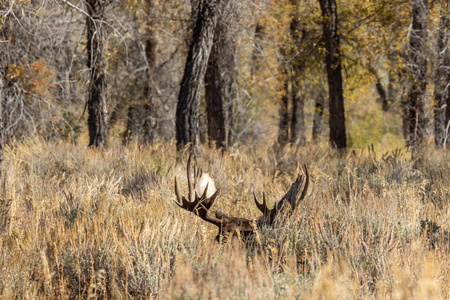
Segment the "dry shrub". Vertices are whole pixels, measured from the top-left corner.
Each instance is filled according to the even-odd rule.
[[[391,150],[378,154],[371,150],[342,156],[332,152],[322,145],[288,149],[278,154],[260,145],[235,147],[225,154],[204,148],[201,154],[203,167],[212,174],[222,191],[217,205],[230,214],[249,218],[259,216],[250,192],[261,194],[264,190],[271,206],[284,194],[304,163],[309,167],[312,183],[308,196],[288,224],[280,223],[274,228],[263,228],[247,244],[235,239],[223,244],[214,243],[216,229],[174,205],[173,179],[176,175],[182,184],[186,184],[184,157],[177,162],[174,143],[142,147],[133,144],[123,147],[119,141],[112,140],[109,149],[99,150],[62,143],[49,143],[38,139],[24,141],[6,149],[0,205],[0,294],[2,299],[27,298],[127,298],[294,299],[347,299],[362,298],[397,299],[450,299],[449,251],[450,247],[450,212],[448,205],[450,166],[444,154],[430,150],[421,166],[415,166],[406,153],[400,154]]]

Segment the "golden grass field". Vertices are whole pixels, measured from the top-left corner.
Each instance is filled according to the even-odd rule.
[[[174,203],[173,180],[176,175],[186,192],[186,152],[178,163],[174,143],[158,144],[152,147],[124,146],[113,139],[105,150],[88,149],[85,145],[72,145],[68,143],[49,143],[33,138],[6,148],[1,182],[0,219],[0,299],[82,299],[86,298],[121,299],[133,298],[186,299],[450,299],[450,161],[443,152],[428,150],[421,165],[411,161],[410,156],[405,150],[386,149],[381,154],[366,149],[339,155],[324,145],[285,150],[284,154],[278,154],[263,144],[237,147],[224,154],[204,148],[201,154],[202,167],[210,172],[221,192],[216,205],[231,215],[256,218],[259,214],[253,202],[252,191],[260,196],[264,190],[271,205],[287,191],[303,164],[307,164],[311,178],[310,189],[297,214],[286,224],[279,224],[276,228],[260,230],[255,238],[245,244],[236,238],[224,244],[215,243],[216,229],[191,213],[178,208]]]

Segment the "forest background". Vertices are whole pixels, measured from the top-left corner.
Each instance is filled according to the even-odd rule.
[[[90,55],[97,55],[88,41],[96,42],[95,30],[90,37],[87,28],[90,13],[95,28],[99,29],[100,72],[102,81],[99,88],[107,120],[109,136],[122,138],[125,144],[129,141],[152,142],[163,140],[169,141],[175,137],[176,110],[180,87],[201,1],[169,1],[165,2],[149,1],[92,2],[102,9],[98,12],[87,11],[85,2],[43,1],[37,3],[26,1],[5,1],[2,8],[2,53],[3,117],[5,140],[10,141],[36,135],[47,140],[66,140],[76,144],[86,137],[91,77]],[[328,89],[325,56],[327,51],[320,5],[315,1],[223,1],[214,41],[201,95],[198,139],[204,144],[214,140],[223,146],[243,144],[266,137],[274,143],[303,145],[307,142],[327,141],[329,133]],[[444,112],[448,95],[436,107],[435,98],[449,89],[434,87],[440,73],[448,81],[448,72],[437,72],[448,62],[448,49],[439,44],[448,42],[448,10],[444,1],[421,2],[426,10],[424,30],[412,28],[413,6],[410,1],[373,1],[364,3],[345,1],[337,4],[339,51],[345,107],[348,147],[363,148],[371,144],[398,147],[403,146],[402,134],[408,142],[408,111],[412,77],[416,77],[414,66],[419,66],[414,56],[424,56],[426,80],[422,106],[425,122],[425,136],[432,138],[435,111]],[[219,141],[210,131],[208,102],[212,108],[218,106],[216,98],[221,98],[227,138]],[[426,31],[418,47],[407,37]]]

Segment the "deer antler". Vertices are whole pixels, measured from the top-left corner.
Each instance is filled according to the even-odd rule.
[[[221,221],[217,218],[207,215],[210,208],[214,203],[215,200],[218,195],[220,190],[216,190],[212,196],[208,197],[207,196],[209,186],[208,182],[200,198],[197,193],[197,186],[201,177],[203,173],[202,169],[201,169],[194,165],[194,181],[191,181],[190,174],[192,154],[188,157],[187,168],[188,190],[189,200],[182,196],[178,185],[176,177],[175,178],[175,191],[177,198],[175,202],[178,206],[186,210],[194,213],[204,220],[217,226],[220,228],[221,226]]]
[[[291,209],[288,214],[290,215],[295,212],[300,202],[305,198],[309,185],[309,174],[306,165],[304,165],[305,178],[303,175],[299,175],[292,185],[288,192],[283,196],[281,200],[270,210],[267,206],[265,197],[265,193],[263,191],[263,201],[261,204],[258,200],[254,192],[253,194],[255,203],[258,208],[263,214],[262,218],[260,219],[260,223],[264,223],[267,225],[272,225],[276,218],[278,214],[278,212],[285,209],[285,204],[286,202],[290,204]]]
[[[218,195],[220,190],[215,190],[212,195],[208,197],[208,188],[214,189],[214,183],[208,175],[209,181],[203,191],[199,190],[200,184],[203,179],[203,175],[207,175],[195,164],[193,169],[194,177],[191,181],[191,172],[192,154],[188,157],[187,167],[188,192],[189,198],[188,200],[181,194],[177,180],[175,177],[175,192],[177,199],[175,202],[178,206],[186,210],[194,213],[202,219],[218,227],[220,232],[216,238],[218,240],[221,235],[225,233],[234,233],[238,232],[242,236],[246,236],[254,232],[253,220],[229,216],[220,209],[216,211],[214,216],[209,211]],[[270,210],[267,206],[265,195],[263,192],[263,201],[261,204],[257,199],[255,193],[253,193],[256,206],[264,214],[254,222],[259,227],[265,225],[272,226],[277,216],[279,211],[284,211],[286,202],[290,204],[291,208],[289,215],[295,212],[300,202],[305,198],[309,184],[309,175],[306,166],[304,166],[305,177],[299,175],[285,196]]]

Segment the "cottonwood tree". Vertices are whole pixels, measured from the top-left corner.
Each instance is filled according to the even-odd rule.
[[[288,67],[287,63],[288,59],[287,51],[285,47],[281,47],[280,51],[280,55],[282,60],[279,67],[282,84],[281,96],[279,110],[279,121],[278,140],[278,144],[282,147],[289,143],[289,136],[290,120],[288,106],[289,108],[289,76]]]
[[[189,143],[194,146],[197,145],[198,131],[198,108],[200,93],[202,88],[212,46],[214,39],[214,33],[216,26],[219,9],[223,0],[203,0],[198,11],[196,23],[193,31],[192,40],[189,49],[183,76],[180,86],[176,112],[176,132],[177,148],[180,149]]]
[[[34,48],[34,40],[29,38],[25,47],[23,32],[31,33],[32,28],[27,26],[31,23],[29,19],[25,19],[28,6],[21,7],[22,3],[16,3],[13,1],[5,1],[0,4],[0,166],[4,158],[3,153],[6,140],[14,137],[18,138],[23,135],[28,134],[23,115],[27,113],[34,116],[31,111],[27,110],[29,101],[26,101],[25,94],[33,96],[35,87],[41,83],[33,76],[38,75],[41,70],[38,65],[34,63],[33,56],[29,52],[29,48]],[[27,55],[31,62],[25,65]],[[19,135],[17,131],[19,128],[23,131]],[[29,84],[32,79],[35,84]]]
[[[230,145],[231,139],[233,115],[233,104],[235,84],[235,78],[237,74],[237,42],[235,39],[236,31],[236,23],[239,16],[239,1],[222,1],[214,36],[214,40],[205,76],[205,92],[206,106],[208,125],[208,136],[210,145],[213,144],[218,148],[226,149]]]
[[[326,91],[325,90],[321,81],[317,86],[317,92],[316,90],[314,109],[314,114],[312,130],[312,141],[317,142],[322,132],[323,128],[323,114],[325,106]]]
[[[45,138],[51,138],[61,135],[55,134],[62,118],[62,112],[67,105],[59,105],[62,103],[60,89],[64,82],[60,72],[59,64],[62,64],[64,50],[62,45],[66,43],[64,36],[68,31],[61,35],[62,29],[66,24],[58,5],[53,2],[37,3],[26,1],[3,1],[0,5],[0,52],[1,120],[2,128],[0,132],[2,144],[8,140],[14,139],[18,140],[31,135],[38,135]],[[36,14],[37,9],[52,11],[52,16],[45,17],[41,14]],[[54,24],[57,18],[58,23]]]
[[[305,58],[299,54],[308,52],[308,45],[304,45],[306,33],[305,27],[301,20],[298,12],[300,1],[296,0],[289,0],[288,9],[294,11],[290,13],[289,22],[289,35],[280,48],[280,79],[282,82],[282,89],[281,100],[279,110],[279,128],[278,143],[282,146],[288,143],[299,146],[305,144],[306,140],[305,134],[304,111],[305,94],[300,82],[304,76],[303,71],[305,64]],[[289,111],[289,106],[293,107],[290,114]]]
[[[291,0],[291,5],[295,9],[292,15],[290,25],[290,33],[293,45],[292,74],[291,73],[292,91],[292,106],[291,129],[291,133],[290,140],[293,145],[301,146],[305,145],[306,141],[305,131],[306,132],[304,117],[305,96],[302,88],[300,84],[300,79],[303,75],[304,77],[303,70],[305,63],[300,55],[301,52],[306,52],[302,47],[307,34],[307,32],[298,12],[299,0]]]
[[[437,45],[437,62],[434,89],[434,130],[435,146],[440,147],[444,145],[445,141],[450,145],[450,139],[448,135],[450,120],[450,52],[448,48],[450,41],[450,9],[448,0],[441,1],[440,14],[440,21],[438,30]]]
[[[88,16],[86,16],[87,40],[86,46],[87,54],[87,65],[90,71],[89,77],[87,106],[88,112],[89,142],[89,146],[99,147],[106,144],[108,134],[107,123],[107,114],[105,94],[106,92],[106,68],[104,58],[103,49],[104,29],[103,31],[104,13],[107,1],[103,0],[98,1],[94,0],[86,0],[86,8]]]
[[[6,78],[8,66],[8,55],[9,51],[8,46],[9,42],[7,30],[7,16],[4,16],[0,22],[0,177],[1,175],[1,165],[4,158],[3,156],[5,140],[4,108],[3,107],[6,102],[7,86],[6,82],[8,78]],[[6,14],[8,7],[4,3],[0,5],[0,10],[2,14]]]
[[[207,118],[208,137],[211,147],[213,144],[218,148],[226,148],[225,110],[224,103],[226,100],[224,93],[226,92],[223,86],[225,78],[219,65],[221,47],[220,37],[216,37],[213,45],[209,60],[208,66],[205,77],[205,94]]]
[[[410,76],[409,79],[409,87],[406,98],[407,104],[407,120],[408,124],[407,129],[408,142],[413,152],[417,154],[418,148],[423,145],[427,121],[425,115],[425,95],[427,84],[427,61],[425,45],[428,34],[427,30],[428,16],[428,0],[414,0],[413,2],[411,23],[409,33],[409,39],[406,51],[408,59]]]
[[[4,158],[3,154],[4,150],[5,138],[4,132],[3,115],[3,106],[5,94],[4,88],[5,90],[4,83],[4,73],[1,69],[0,72],[0,178],[1,176],[1,165]],[[0,64],[4,65],[3,64],[3,58],[1,53],[0,55]],[[0,45],[0,51],[3,50]],[[2,68],[3,69],[1,65],[0,68]]]
[[[138,141],[141,137],[144,144],[153,144],[156,138],[157,120],[155,77],[157,65],[156,61],[157,57],[156,51],[157,43],[154,21],[156,17],[154,0],[146,0],[142,2],[131,3],[134,9],[129,12],[136,20],[137,26],[143,28],[143,37],[139,36],[139,30],[133,34],[133,41],[130,42],[130,47],[138,57],[133,57],[135,66],[143,66],[143,78],[142,87],[136,83],[133,87],[136,94],[135,98],[140,99],[137,101],[130,101],[128,109],[126,130],[124,136],[124,142],[133,141]],[[123,103],[123,101],[118,104],[120,108]],[[139,60],[143,56],[143,61]],[[138,92],[142,91],[142,95]]]
[[[251,63],[250,67],[251,69],[251,73],[250,77],[253,78],[258,71],[260,71],[262,64],[263,44],[262,42],[265,34],[264,31],[264,25],[259,21],[256,25],[254,31],[253,49],[251,59]]]
[[[377,70],[371,65],[368,66],[369,71],[373,74],[376,80],[376,84],[375,85],[376,89],[381,101],[383,111],[388,111],[389,105],[388,93],[383,85],[381,81],[381,78]]]
[[[330,131],[330,143],[333,148],[342,149],[347,147],[346,135],[345,118],[343,91],[343,83],[341,71],[342,68],[341,63],[340,38],[338,30],[338,23],[337,6],[335,0],[319,0],[323,19],[323,37],[324,39],[326,52],[325,59],[329,91],[329,109],[330,117],[329,121]]]
[[[146,70],[145,74],[147,83],[144,88],[144,95],[146,102],[144,105],[145,112],[144,131],[144,142],[151,145],[155,140],[155,131],[157,126],[156,121],[156,117],[155,96],[153,84],[154,84],[153,76],[152,76],[156,66],[156,50],[157,42],[153,28],[154,22],[152,14],[154,7],[154,0],[147,0],[146,3],[147,16],[146,33],[147,37],[145,41],[145,48]]]

